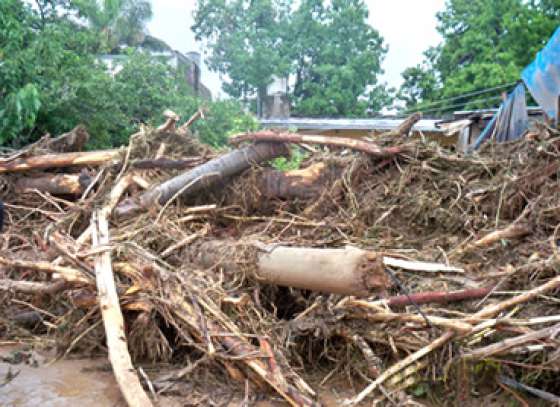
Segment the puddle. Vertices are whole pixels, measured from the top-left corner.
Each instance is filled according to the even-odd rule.
[[[62,360],[49,364],[47,359],[36,354],[23,353],[30,358],[23,362],[15,364],[0,361],[0,405],[8,407],[21,407],[42,406],[63,407],[78,406],[82,407],[109,406],[117,407],[126,406],[111,372],[99,370],[107,366],[107,359]],[[0,358],[13,358],[15,349],[7,347],[0,347]],[[10,373],[13,378],[6,384],[6,379]]]

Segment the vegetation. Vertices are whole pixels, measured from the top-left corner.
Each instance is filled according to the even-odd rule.
[[[295,76],[295,84],[290,91],[294,115],[346,117],[363,116],[390,103],[391,99],[386,89],[378,84],[378,76],[382,73],[381,63],[386,51],[383,39],[367,22],[368,10],[363,0],[335,0],[328,2],[317,0],[303,0],[294,8],[291,1],[281,0],[198,0],[193,29],[198,39],[207,41],[210,51],[209,60],[210,68],[228,76],[229,82],[224,85],[224,90],[231,96],[245,100],[264,95],[267,87],[275,77]]]
[[[0,145],[21,146],[46,133],[59,134],[69,130],[78,124],[85,124],[92,136],[91,147],[99,148],[124,144],[140,123],[161,124],[163,111],[168,108],[187,118],[204,103],[208,110],[207,118],[194,126],[201,139],[213,145],[223,145],[229,133],[242,131],[255,126],[255,121],[244,113],[238,103],[232,101],[209,103],[197,99],[187,84],[169,64],[135,48],[126,49],[123,69],[113,77],[107,71],[105,66],[98,60],[97,55],[131,43],[132,33],[139,33],[145,18],[138,18],[139,24],[130,26],[133,4],[142,4],[142,15],[150,15],[148,2],[121,1],[117,2],[105,1],[99,10],[85,6],[97,6],[97,2],[39,1],[39,8],[32,8],[26,3],[16,0],[0,1]],[[72,17],[87,15],[87,24]],[[116,4],[125,10],[114,9]]]
[[[560,16],[560,0],[531,1],[517,0],[448,0],[445,9],[437,15],[439,32],[443,38],[442,45],[425,51],[425,61],[418,66],[409,68],[403,73],[404,83],[399,92],[399,98],[404,101],[409,109],[426,110],[434,114],[465,108],[485,107],[499,103],[500,93],[508,90],[511,86],[504,86],[484,94],[476,94],[463,98],[454,97],[478,90],[491,88],[517,81],[523,68],[532,61],[536,53],[546,42],[557,26]],[[443,99],[453,99],[446,103],[432,103]]]

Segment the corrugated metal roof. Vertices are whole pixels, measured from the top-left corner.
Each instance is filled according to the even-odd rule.
[[[369,130],[388,131],[396,129],[405,119],[344,119],[322,118],[290,118],[288,119],[260,119],[260,123],[265,127],[270,128],[274,127],[281,128],[288,128],[292,127],[301,130]],[[413,131],[432,132],[443,132],[436,125],[440,120],[422,119],[413,127]]]

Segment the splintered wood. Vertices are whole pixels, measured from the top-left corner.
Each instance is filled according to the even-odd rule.
[[[92,240],[93,248],[105,248],[103,252],[96,257],[95,264],[96,279],[98,294],[98,300],[104,324],[110,361],[118,384],[128,405],[132,407],[148,407],[153,405],[144,390],[134,369],[128,349],[124,327],[124,320],[120,307],[118,294],[112,269],[108,221],[102,210],[92,214]]]

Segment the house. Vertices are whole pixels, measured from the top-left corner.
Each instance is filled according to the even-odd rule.
[[[156,51],[152,50],[147,51],[154,57],[166,60],[168,64],[179,71],[183,76],[186,82],[192,89],[195,95],[206,100],[211,100],[212,96],[210,91],[201,81],[201,55],[197,52],[190,52],[185,54],[167,47],[166,49]],[[129,56],[122,54],[102,54],[97,57],[107,68],[108,72],[113,76],[117,74],[123,67]]]

